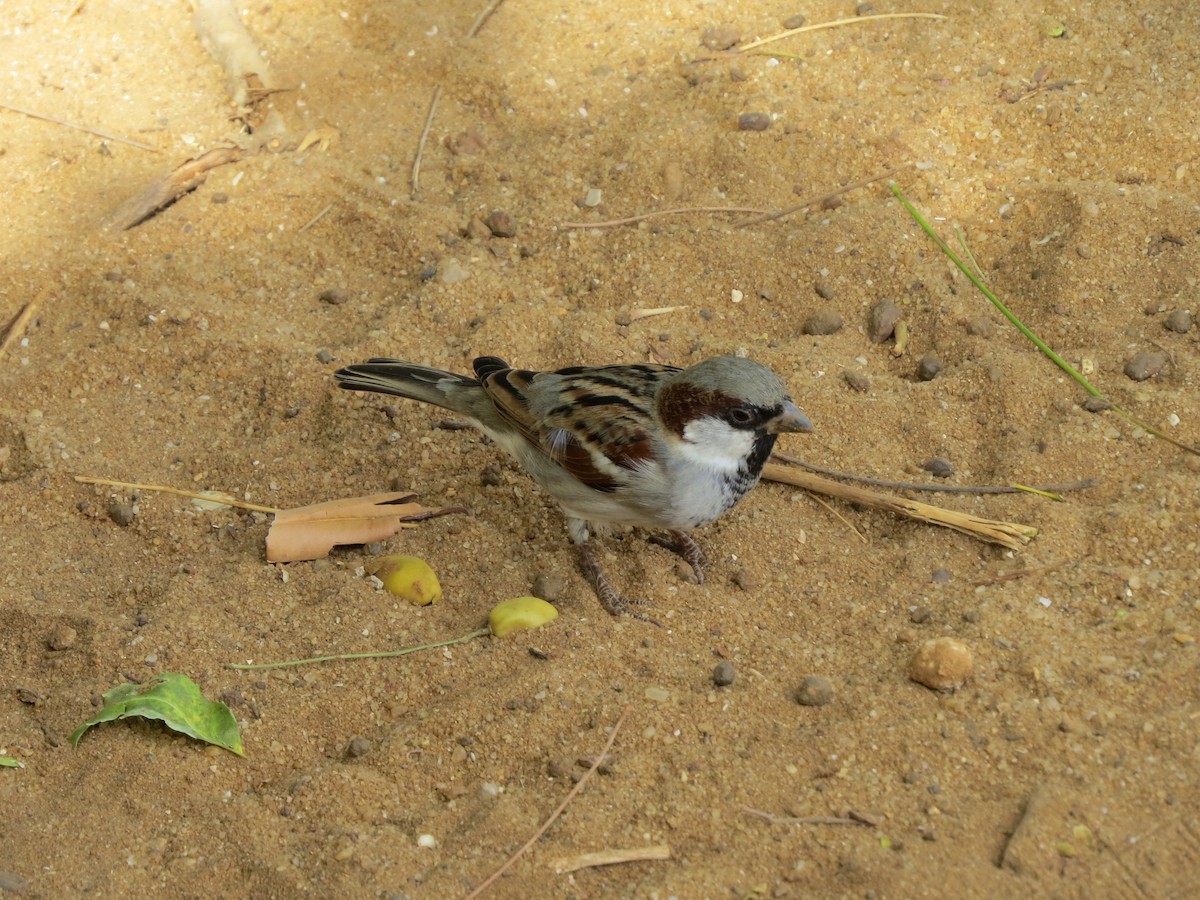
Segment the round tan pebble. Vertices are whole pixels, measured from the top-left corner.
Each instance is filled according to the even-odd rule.
[[[912,680],[932,689],[940,691],[952,691],[961,688],[973,673],[973,654],[965,643],[950,637],[938,637],[924,642],[916,651],[909,666],[909,675]]]

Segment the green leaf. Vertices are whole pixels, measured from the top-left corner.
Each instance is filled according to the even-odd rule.
[[[222,747],[240,756],[244,755],[241,735],[235,717],[225,704],[205,698],[196,684],[187,676],[177,673],[162,673],[144,685],[122,684],[104,694],[105,705],[98,713],[75,729],[70,736],[72,746],[76,748],[85,731],[94,725],[132,716],[161,720],[170,728],[202,741]]]
[[[0,767],[24,768],[24,763],[16,758],[8,756],[0,756]]]

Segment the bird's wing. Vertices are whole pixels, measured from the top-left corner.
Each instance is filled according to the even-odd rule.
[[[476,362],[476,373],[501,416],[531,442],[585,485],[601,491],[611,491],[617,488],[622,472],[646,464],[653,459],[654,394],[661,379],[678,370],[672,367],[646,364],[599,367],[573,367],[550,372],[533,372],[503,367],[499,360],[487,357]]]

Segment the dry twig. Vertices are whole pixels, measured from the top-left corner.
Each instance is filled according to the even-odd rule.
[[[787,30],[758,40],[737,48],[738,52],[744,52],[797,34],[829,29],[848,25],[863,24],[880,20],[921,18],[930,19],[946,19],[944,15],[929,13],[891,13],[862,16],[858,16],[809,25]]]
[[[239,160],[252,150],[239,146],[226,146],[212,149],[197,158],[186,161],[119,206],[104,222],[104,227],[111,231],[125,231],[147,220],[205,182],[208,172],[212,169]]]
[[[435,89],[431,100],[424,127],[420,136],[411,174],[411,185],[414,193],[419,191],[420,175],[420,170],[425,147],[432,125],[438,102],[442,92],[442,86],[438,85]]]
[[[90,134],[105,139],[129,145],[141,149],[153,152],[161,152],[159,148],[104,130],[85,126],[52,116],[4,103],[0,103],[0,108],[26,116]]]
[[[877,823],[865,816],[852,812],[848,812],[847,816],[816,816],[794,817],[777,816],[767,812],[744,806],[742,810],[745,814],[761,818],[772,824],[807,825],[815,824],[820,825],[849,825],[869,827],[877,827]]]
[[[558,225],[562,228],[605,228],[631,224],[657,217],[695,213],[762,213],[766,211],[755,208],[730,207],[685,207],[651,212],[620,219],[597,222],[565,222]]]
[[[906,163],[891,169],[884,173],[854,182],[836,190],[811,197],[798,204],[789,207],[764,214],[735,224],[735,228],[743,228],[753,225],[782,218],[805,209],[828,201],[849,192],[889,178],[906,168],[910,164]]]
[[[476,17],[466,34],[467,39],[475,37],[485,23],[504,1],[502,0],[491,0],[487,5]]]
[[[50,289],[46,287],[35,299],[24,305],[4,330],[0,339],[0,359],[4,356],[14,344],[20,341],[30,323],[46,297],[50,293]]]
[[[541,838],[568,805],[581,790],[607,756],[630,711],[630,706],[626,706],[613,728],[603,749],[596,757],[593,765],[587,770],[558,807],[528,841],[491,875],[468,895],[466,900],[478,897],[489,887]]]
[[[665,844],[625,849],[612,849],[582,854],[577,856],[556,861],[553,866],[557,874],[564,874],[584,868],[596,867],[629,862],[653,860],[666,860],[671,858],[670,846]]]

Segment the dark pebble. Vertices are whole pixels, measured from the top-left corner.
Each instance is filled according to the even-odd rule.
[[[969,610],[963,613],[963,619],[970,623],[978,623],[981,618],[981,614],[976,610]]]
[[[1192,327],[1193,323],[1191,313],[1187,310],[1176,310],[1169,315],[1164,322],[1164,327],[1168,330],[1181,334],[1187,333]]]
[[[738,131],[764,131],[769,128],[771,121],[770,116],[765,113],[744,113],[739,115],[737,122]]]
[[[512,217],[506,212],[498,210],[493,210],[484,221],[494,236],[502,238],[513,238],[517,232],[517,226]]]
[[[350,292],[339,288],[330,288],[321,291],[318,295],[318,299],[322,302],[331,305],[341,305],[347,302],[351,297]]]
[[[833,299],[835,293],[833,288],[828,284],[823,282],[819,282],[814,285],[815,292],[823,299],[829,301]]]
[[[565,580],[561,575],[554,573],[539,573],[533,581],[531,590],[533,595],[548,602],[553,603],[560,599],[565,588]]]
[[[953,475],[955,470],[952,464],[944,458],[940,457],[933,457],[922,464],[922,468],[934,475],[935,477],[944,478]]]
[[[834,334],[843,327],[843,317],[833,310],[823,310],[814,313],[805,320],[802,326],[803,334],[821,336]]]
[[[863,2],[858,4],[857,5],[855,11],[856,16],[864,16],[873,15],[877,12],[875,6],[869,2]]]
[[[804,679],[796,694],[796,700],[800,705],[809,706],[823,706],[829,704],[834,699],[834,689],[832,683],[825,677],[811,674]]]
[[[932,617],[932,613],[927,607],[917,606],[910,613],[910,621],[915,624],[925,624],[931,621]]]
[[[110,519],[116,524],[122,527],[127,527],[133,523],[136,514],[133,505],[126,503],[115,502],[109,506],[107,513]]]
[[[984,317],[975,317],[968,320],[965,325],[966,332],[970,335],[988,338],[992,336],[993,329],[991,321]]]
[[[917,372],[919,380],[924,381],[931,381],[939,375],[943,368],[943,365],[938,356],[932,352],[922,357],[919,363]]]
[[[244,703],[244,694],[240,689],[234,688],[223,691],[218,695],[218,699],[228,707],[232,708],[240,706]]]
[[[49,649],[56,651],[61,651],[69,649],[77,643],[78,637],[76,630],[67,624],[63,623],[58,625],[53,629],[48,637],[46,642]]]
[[[320,348],[316,354],[316,359],[323,364],[329,364],[333,362],[334,357],[331,351],[326,348]]]
[[[135,626],[139,627],[143,627],[150,623],[150,618],[145,611],[139,611],[136,615],[134,621]]]
[[[873,307],[869,317],[867,332],[871,341],[875,343],[881,343],[887,340],[893,335],[896,324],[901,317],[901,310],[895,302],[889,299],[879,300]]]
[[[789,30],[803,27],[806,22],[806,17],[802,14],[795,14],[783,20],[781,24],[783,28]]]
[[[371,742],[367,739],[363,737],[355,737],[348,742],[346,749],[346,757],[359,758],[369,754],[373,748]]]
[[[850,388],[861,393],[865,393],[869,391],[872,384],[870,378],[861,372],[854,370],[845,370],[843,373],[843,379]]]
[[[229,195],[223,192],[215,192],[210,199],[213,204],[226,204],[229,200]]]
[[[1097,413],[1107,411],[1113,408],[1113,403],[1106,398],[1090,396],[1081,403],[1082,408],[1090,412]]]
[[[741,38],[740,30],[726,24],[705,29],[701,36],[701,45],[708,49],[718,51],[726,50],[738,43]]]
[[[1141,351],[1125,364],[1124,371],[1129,378],[1135,381],[1143,381],[1160,374],[1165,367],[1167,362],[1166,354],[1154,351]]]
[[[931,577],[931,581],[936,584],[942,584],[950,582],[952,578],[952,573],[948,568],[940,567],[933,571]]]
[[[502,471],[500,465],[493,462],[486,465],[480,472],[480,484],[484,486],[500,486],[503,482]]]
[[[735,669],[732,663],[728,660],[724,660],[716,665],[712,675],[713,683],[718,687],[726,687],[730,685],[734,682],[736,675]]]
[[[104,280],[111,282],[118,283],[124,282],[125,278],[124,274],[116,270],[110,270],[104,273]]]

